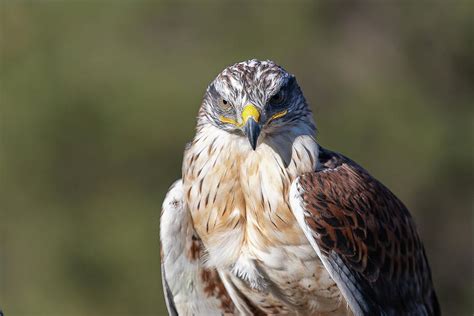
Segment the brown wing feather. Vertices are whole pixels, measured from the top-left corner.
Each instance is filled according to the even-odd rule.
[[[317,171],[300,176],[298,190],[302,197],[306,223],[309,227],[322,255],[335,276],[338,286],[345,288],[349,304],[354,304],[354,310],[361,314],[412,315],[440,315],[439,307],[432,283],[430,270],[423,246],[418,235],[414,222],[407,209],[399,199],[382,184],[370,175],[361,167],[346,157],[321,148],[320,155],[320,164]]]

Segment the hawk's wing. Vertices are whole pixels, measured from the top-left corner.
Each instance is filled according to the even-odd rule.
[[[194,230],[191,217],[183,201],[182,181],[178,180],[170,188],[163,203],[160,226],[162,283],[167,307],[170,315],[216,315],[233,314],[235,308],[216,270],[205,268],[200,261],[203,250],[201,241]]]
[[[425,252],[410,214],[400,200],[383,185],[354,162],[339,154],[320,148],[319,163],[316,171],[304,174],[294,181],[290,194],[291,208],[305,234],[330,274],[337,284],[353,312],[357,315],[440,315],[440,310],[431,279],[431,275]]]

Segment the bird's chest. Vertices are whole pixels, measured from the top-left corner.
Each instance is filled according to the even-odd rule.
[[[239,148],[221,144],[214,140],[211,145],[201,150],[187,151],[183,168],[183,180],[186,203],[192,216],[194,227],[206,248],[205,261],[207,265],[227,272],[231,281],[248,298],[267,305],[283,311],[294,305],[311,311],[316,305],[318,310],[326,310],[340,304],[339,292],[304,235],[291,211],[288,200],[289,191],[293,180],[302,173],[313,170],[318,150],[310,150],[313,143],[306,144],[307,148],[294,148],[290,159],[286,161],[269,146],[263,143],[254,151],[243,151]]]
[[[291,168],[285,167],[283,162],[279,157],[275,157],[262,145],[260,151],[248,152],[244,155],[231,155],[229,150],[222,150],[216,155],[202,159],[201,155],[188,157],[188,164],[183,175],[186,201],[192,216],[195,229],[208,250],[208,263],[217,266],[231,266],[243,255],[266,262],[268,260],[276,260],[272,254],[273,248],[282,246],[308,244],[291,211],[288,201],[288,192],[296,174]]]
[[[291,306],[298,306],[303,314],[313,310],[326,311],[337,309],[340,305],[340,293],[298,225],[287,202],[289,188],[293,177],[282,169],[270,168],[250,159],[249,161],[232,163],[226,168],[221,170],[217,167],[210,169],[206,175],[189,187],[190,193],[189,203],[196,231],[202,239],[207,251],[207,264],[217,267],[220,271],[226,271],[231,281],[253,304],[268,306],[263,309],[267,313],[291,313]],[[219,182],[215,179],[224,179]]]

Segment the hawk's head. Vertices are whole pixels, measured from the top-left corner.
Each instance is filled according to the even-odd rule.
[[[230,133],[239,134],[248,138],[251,146],[255,150],[259,136],[273,135],[287,132],[289,128],[294,128],[299,126],[314,128],[309,108],[299,87],[294,76],[290,74],[272,61],[249,60],[235,64],[223,70],[209,86],[205,95],[198,119],[198,125],[210,123],[217,127]]]

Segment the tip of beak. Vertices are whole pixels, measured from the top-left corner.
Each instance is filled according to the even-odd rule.
[[[244,131],[248,139],[253,150],[256,150],[258,138],[260,134],[261,129],[259,125],[253,118],[249,118],[245,126]]]

